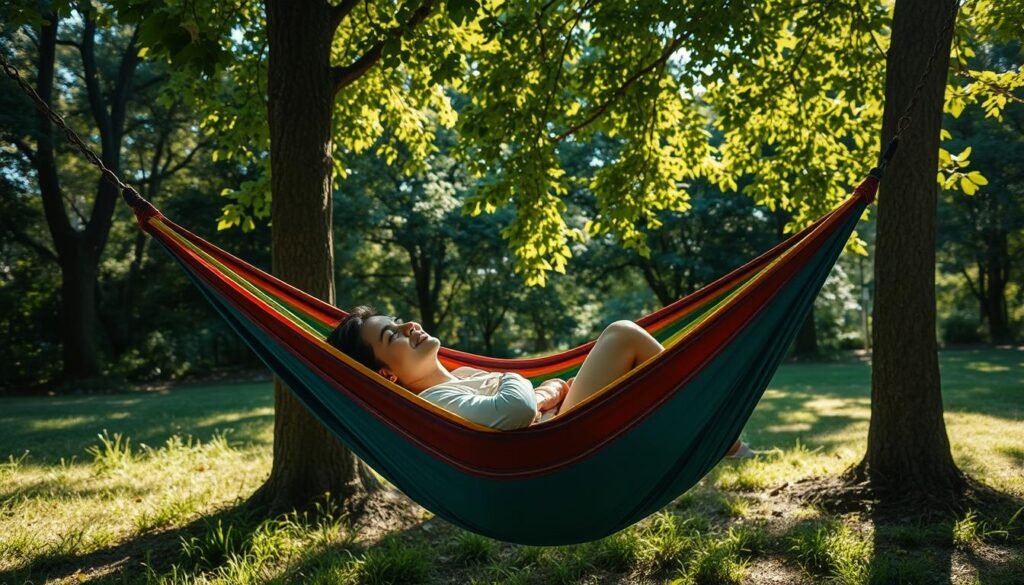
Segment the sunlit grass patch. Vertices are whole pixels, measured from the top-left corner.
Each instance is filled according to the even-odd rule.
[[[873,545],[836,518],[830,517],[820,521],[814,521],[796,526],[789,537],[790,545],[789,549],[796,561],[810,573],[827,576],[839,583],[862,583],[866,575]]]
[[[594,565],[603,569],[615,572],[624,573],[632,570],[642,555],[643,542],[636,529],[630,527],[592,543],[590,548],[592,561]]]
[[[746,572],[748,562],[739,558],[734,550],[728,545],[715,542],[704,548],[699,549],[685,577],[672,581],[672,583],[692,583],[696,585],[727,584],[738,584],[742,582]]]
[[[731,518],[739,518],[746,517],[750,511],[750,505],[748,501],[742,497],[726,494],[722,494],[719,498],[719,504],[722,512]]]
[[[92,446],[86,448],[86,452],[93,456],[93,465],[100,470],[123,469],[132,463],[134,456],[130,447],[130,438],[122,437],[121,433],[115,433],[112,439],[104,428],[102,433],[97,435],[101,444]]]
[[[693,554],[695,540],[701,533],[710,530],[710,522],[705,516],[689,516],[685,517],[664,510],[657,512],[640,525],[636,527],[639,551],[637,564],[641,571],[647,573],[655,573],[663,570],[675,568]]]
[[[792,482],[807,476],[828,474],[842,468],[836,457],[823,453],[821,447],[810,448],[798,438],[790,449],[775,449],[757,458],[742,460],[725,460],[718,466],[714,481],[715,487],[724,490],[747,492],[763,491],[771,486],[779,485],[786,482]]]
[[[252,467],[269,463],[267,455],[234,448],[227,440],[228,431],[215,431],[209,441],[201,442],[190,437],[170,436],[162,447],[134,446],[132,439],[120,433],[97,433],[97,442],[82,449],[85,456],[81,462],[63,460],[59,465],[41,465],[34,463],[30,451],[17,458],[11,457],[3,467],[4,481],[0,488],[0,501],[8,503],[0,517],[0,570],[12,570],[31,565],[37,569],[112,546],[136,534],[183,525],[202,514],[229,503],[253,488],[258,478],[251,475]]]
[[[952,544],[958,548],[964,549],[976,544],[988,543],[1011,542],[1015,541],[1024,542],[1024,531],[1020,525],[1024,508],[1022,506],[1007,519],[997,518],[982,519],[975,510],[968,510],[964,515],[953,523],[951,531]]]
[[[175,583],[211,583],[238,584],[275,582],[330,583],[357,583],[364,565],[370,563],[369,579],[387,577],[389,559],[403,556],[402,550],[395,553],[387,542],[359,559],[354,552],[359,546],[355,533],[328,497],[327,502],[317,503],[314,515],[294,512],[275,518],[259,519],[243,509],[233,510],[203,519],[199,528],[193,533],[179,537],[177,561],[163,572],[147,567],[146,582]]]
[[[963,365],[967,369],[985,373],[1002,372],[1006,372],[1010,371],[1010,367],[1008,365],[1000,364],[984,361],[973,361]]]
[[[496,542],[492,539],[470,532],[463,530],[456,537],[451,545],[452,555],[454,559],[465,564],[475,564],[486,563],[492,559],[496,550]]]
[[[402,544],[390,534],[383,538],[383,544],[372,549],[357,561],[359,583],[370,585],[378,585],[400,583],[414,583],[426,581],[432,571],[433,565],[431,554],[425,547],[415,544]]]

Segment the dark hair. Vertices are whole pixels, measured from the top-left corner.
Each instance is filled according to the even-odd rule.
[[[365,321],[370,317],[382,315],[372,307],[363,305],[352,308],[349,313],[327,337],[327,342],[345,353],[360,363],[375,371],[386,365],[375,356],[372,346],[361,337],[361,329]]]

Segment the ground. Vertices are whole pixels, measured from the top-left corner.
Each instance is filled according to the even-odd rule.
[[[593,543],[562,547],[523,547],[476,536],[439,519],[398,493],[381,494],[359,526],[351,526],[326,503],[319,517],[248,518],[240,505],[269,473],[272,438],[272,393],[267,381],[181,386],[142,392],[0,399],[0,522],[0,583],[233,583],[408,583],[887,583],[1024,584],[1024,448],[1019,431],[1024,420],[1024,350],[1018,349],[968,349],[940,352],[946,422],[955,461],[964,472],[1003,495],[1002,505],[979,508],[957,517],[935,518],[881,511],[867,496],[851,509],[832,509],[811,495],[827,493],[838,475],[864,455],[869,412],[868,366],[857,355],[834,363],[784,364],[744,430],[743,439],[771,453],[754,461],[725,460],[671,505],[630,528]]]

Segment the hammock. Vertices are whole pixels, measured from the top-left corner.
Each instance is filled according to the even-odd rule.
[[[721,460],[748,420],[867,205],[873,202],[880,174],[874,169],[844,202],[810,226],[705,287],[635,321],[667,348],[554,420],[511,431],[500,431],[460,418],[380,376],[327,343],[325,337],[347,313],[277,279],[178,226],[135,193],[124,191],[141,227],[165,247],[218,312],[328,429],[380,474],[422,506],[466,530],[513,543],[536,545],[572,544],[605,537],[652,514],[692,486]],[[489,370],[518,372],[536,384],[547,378],[574,376],[596,340],[559,353],[524,359],[498,359],[441,347],[438,359],[449,369],[467,365]],[[534,503],[551,499],[552,494],[562,494],[559,504],[543,510]]]

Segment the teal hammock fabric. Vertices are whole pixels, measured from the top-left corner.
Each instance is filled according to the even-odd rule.
[[[367,463],[419,504],[455,525],[499,540],[528,545],[563,545],[593,540],[612,534],[659,510],[693,485],[721,460],[748,420],[867,205],[873,201],[878,179],[869,175],[847,200],[804,230],[704,288],[636,321],[663,342],[666,349],[568,412],[548,422],[512,431],[496,431],[460,418],[395,385],[327,344],[324,337],[345,313],[282,282],[179,227],[142,199],[132,201],[141,227],[165,247],[216,310],[283,381],[313,415]],[[439,357],[448,368],[468,365],[496,371],[517,371],[534,381],[577,370],[594,341],[570,350],[536,358],[504,360],[442,348]],[[550,501],[553,494],[562,494],[557,505],[538,508],[535,502]]]

